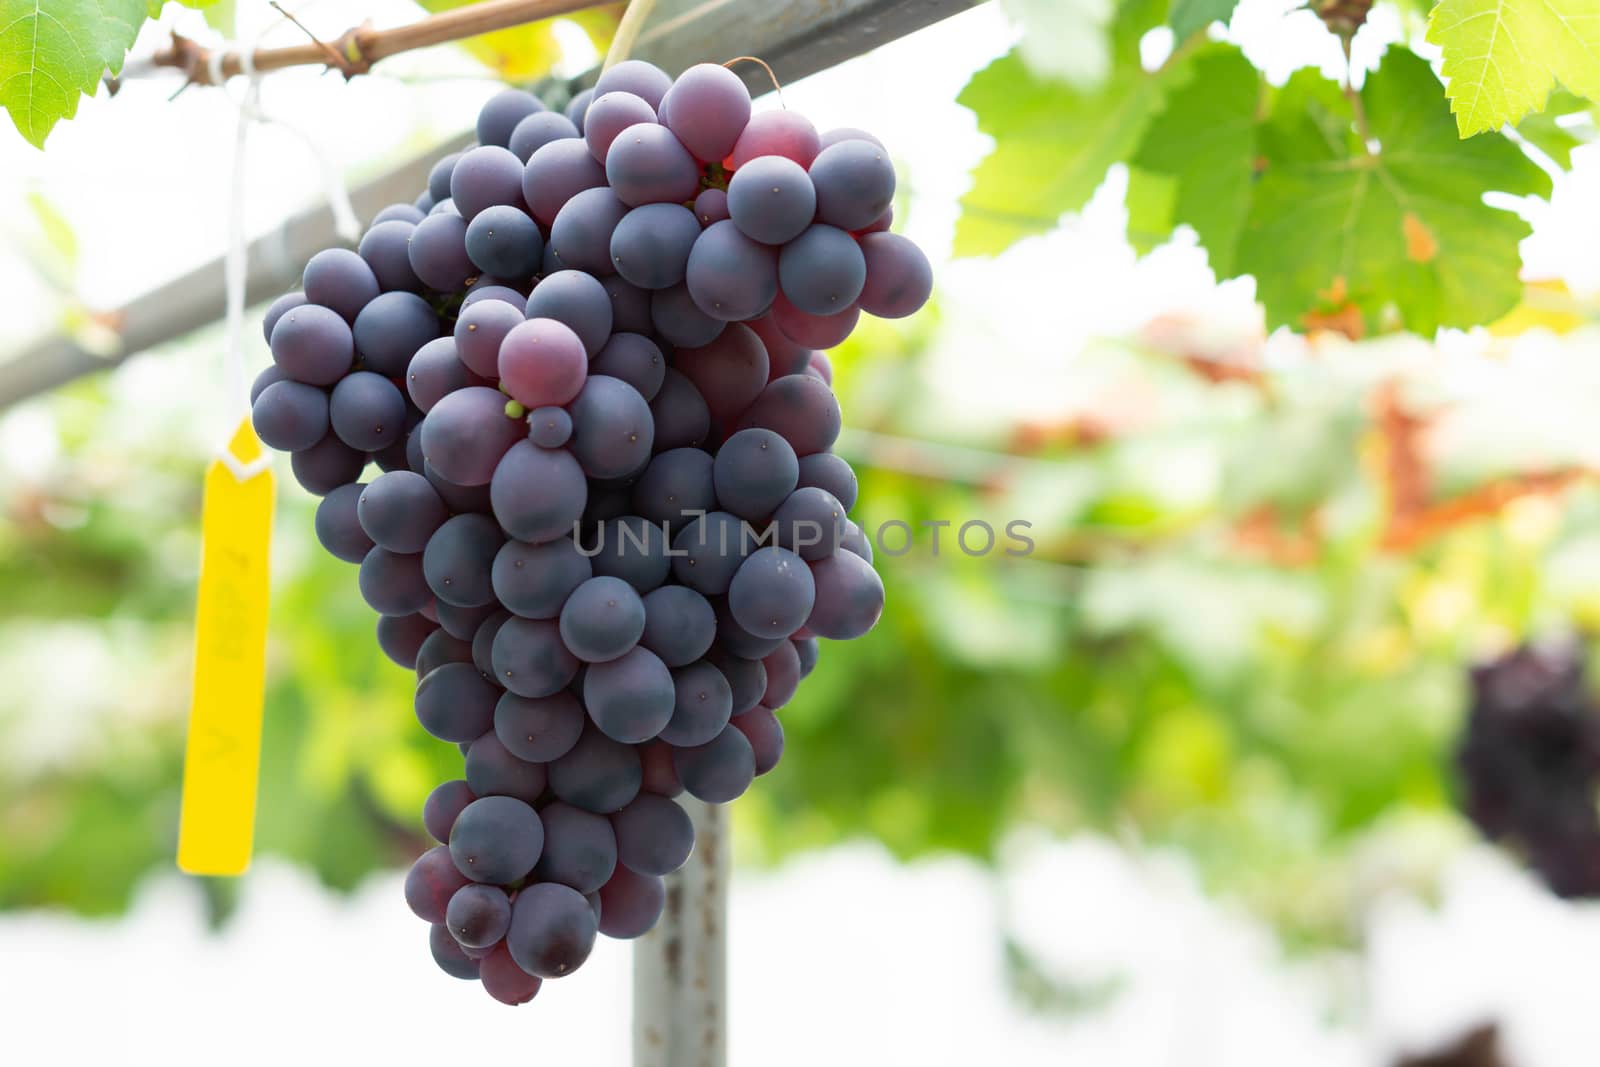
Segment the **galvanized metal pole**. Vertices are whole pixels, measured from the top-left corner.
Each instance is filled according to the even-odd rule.
[[[726,806],[705,804],[684,796],[680,801],[691,816],[696,832],[695,850],[684,868],[667,879],[665,909],[656,927],[634,944],[633,1011],[633,1067],[727,1067],[727,903],[731,865],[731,850]]]

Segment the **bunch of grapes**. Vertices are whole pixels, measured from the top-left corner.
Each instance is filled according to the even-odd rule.
[[[885,596],[866,537],[848,517],[858,489],[851,467],[830,451],[842,424],[824,349],[844,340],[862,312],[893,318],[916,312],[932,289],[928,260],[889,226],[896,175],[880,142],[853,128],[821,133],[789,110],[755,113],[741,79],[718,65],[694,66],[675,81],[654,66],[632,60],[613,67],[560,114],[522,90],[498,93],[477,116],[478,146],[440,161],[418,201],[380,211],[356,251],[329,249],[311,258],[301,290],[275,302],[264,324],[274,362],[253,385],[253,424],[264,443],[289,452],[299,484],[321,497],[315,531],[330,553],[354,564],[384,652],[417,673],[415,712],[426,731],[464,752],[464,773],[429,796],[422,821],[439,844],[417,860],[406,881],[407,902],[430,926],[432,954],[442,969],[516,1005],[584,963],[599,933],[630,939],[650,930],[664,906],[664,878],[689,858],[694,826],[674,796],[728,803],[779,762],[784,734],[776,716],[818,660],[817,640],[859,638],[878,621]]]
[[[1485,836],[1519,851],[1557,895],[1572,898],[1600,896],[1600,745],[1600,717],[1585,686],[1583,664],[1576,646],[1553,648],[1523,647],[1472,671],[1473,698],[1466,731],[1457,758],[1463,784],[1463,810]]]

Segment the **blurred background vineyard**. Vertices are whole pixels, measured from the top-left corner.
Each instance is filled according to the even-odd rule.
[[[733,809],[741,864],[767,868],[848,842],[877,841],[901,862],[960,854],[1008,878],[1020,839],[1101,839],[1119,854],[1177,856],[1207,893],[1264,923],[1292,956],[1360,949],[1370,908],[1394,892],[1430,899],[1476,837],[1457,812],[1452,757],[1467,706],[1467,665],[1526,640],[1600,627],[1600,374],[1592,204],[1600,161],[1577,147],[1525,245],[1525,299],[1499,323],[1436,336],[1268,332],[1250,279],[1216,284],[1190,231],[1141,256],[1125,241],[1127,172],[1115,168],[1079,215],[995,259],[948,260],[958,196],[985,143],[955,92],[1020,32],[993,4],[787,90],[789,106],[883,133],[910,175],[898,210],[940,266],[935,306],[909,323],[873,323],[831,356],[848,429],[838,448],[861,472],[861,526],[904,520],[916,530],[909,552],[877,551],[889,608],[871,639],[828,647],[785,716],[786,761]],[[220,332],[213,327],[0,414],[0,910],[118,916],[173,860],[189,674],[201,473],[212,446]],[[310,498],[280,471],[258,853],[303,867],[340,892],[407,864],[424,843],[417,812],[431,784],[458,773],[460,756],[415,727],[408,677],[379,653],[350,568],[315,548]],[[148,258],[173,273],[218,250],[231,106],[214,96],[171,103],[131,85],[116,102],[161,150],[135,184],[161,206],[152,220],[96,202],[80,166],[122,121],[104,100],[58,132],[43,160],[7,132],[5,273],[44,315],[0,332],[0,353],[55,325],[93,336],[91,305],[144,287]],[[416,122],[353,135],[333,156],[357,173],[445,134],[488,90],[485,45],[468,55],[417,55],[342,89],[305,71],[284,75],[279,103],[326,136],[390,100],[406,100]],[[261,133],[257,226],[318,195],[316,164],[285,134]],[[602,17],[505,46],[520,77],[585,66],[609,28]],[[1021,942],[1008,947],[1011,982],[1036,1005],[1086,1009],[1116,992],[1064,989],[1038,972]],[[1032,555],[963,555],[953,535],[967,521],[1031,523]],[[1326,61],[1298,11],[1247,3],[1245,30]],[[216,159],[172,160],[186,124],[203,127]],[[205,882],[209,921],[226,923],[238,885]],[[353,6],[328,4],[327,27],[350,25]],[[181,208],[179,174],[205,191]],[[1373,32],[1404,36],[1405,10]],[[141,252],[175,227],[171,248]],[[252,369],[267,358],[250,333]],[[1568,152],[1594,127],[1576,123]]]

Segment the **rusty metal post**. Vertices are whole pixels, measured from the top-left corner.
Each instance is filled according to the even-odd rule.
[[[695,850],[684,868],[667,879],[665,909],[655,929],[635,943],[633,989],[633,1067],[727,1067],[727,904],[731,859],[726,806],[704,804],[686,796],[679,798],[696,826]]]

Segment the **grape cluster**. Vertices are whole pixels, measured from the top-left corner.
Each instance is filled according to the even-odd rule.
[[[384,652],[418,674],[414,711],[426,731],[464,752],[464,774],[429,795],[422,820],[439,845],[421,856],[405,881],[408,904],[427,923],[437,965],[514,1005],[584,963],[599,933],[630,939],[650,930],[664,906],[664,877],[686,862],[695,840],[691,821],[674,796],[728,803],[779,762],[784,734],[776,716],[818,660],[817,640],[858,638],[876,624],[885,600],[868,541],[848,516],[858,489],[851,467],[830,451],[842,424],[824,349],[845,339],[861,314],[908,316],[928,299],[932,272],[918,248],[888,229],[896,177],[880,142],[856,129],[819,134],[802,116],[783,110],[754,114],[743,82],[721,66],[694,66],[675,81],[646,62],[617,64],[561,113],[518,89],[496,94],[477,116],[478,146],[439,161],[418,201],[382,210],[355,250],[329,249],[310,259],[301,290],[274,302],[264,323],[274,362],[252,387],[253,426],[266,444],[290,452],[299,484],[320,497],[315,530],[329,553],[354,564]]]
[[[1569,898],[1600,897],[1600,812],[1596,805],[1600,790],[1600,716],[1585,685],[1583,664],[1576,647],[1553,648],[1524,647],[1472,670],[1472,705],[1457,759],[1463,787],[1462,805],[1466,814],[1486,837],[1518,850],[1557,895]]]

